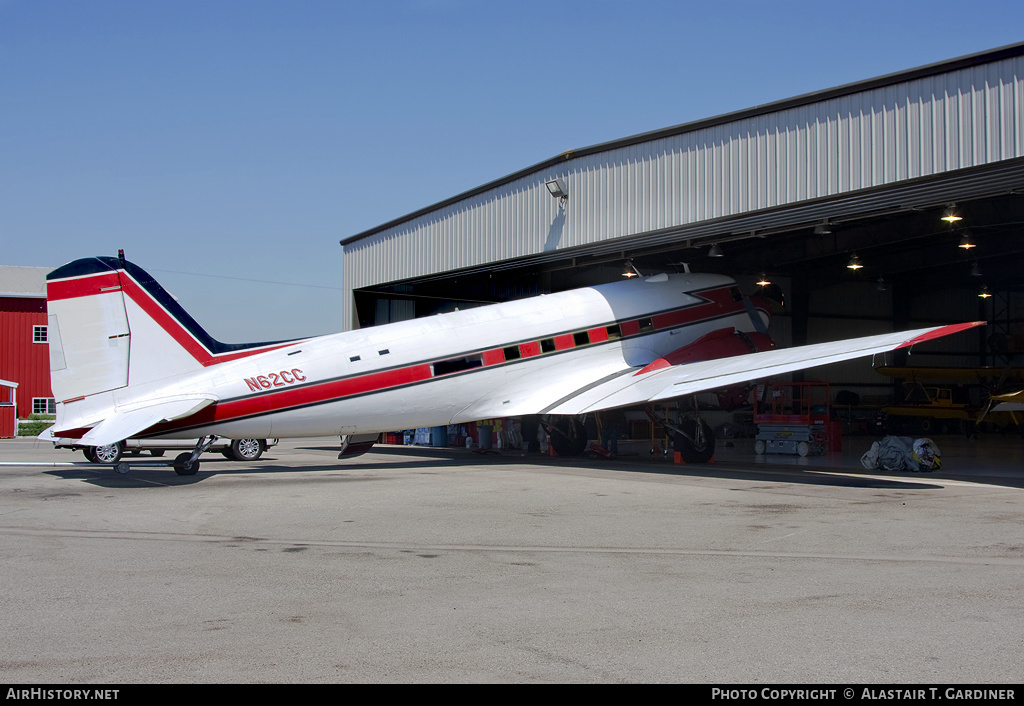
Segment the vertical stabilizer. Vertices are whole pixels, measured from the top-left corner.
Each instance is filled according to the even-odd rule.
[[[94,257],[74,261],[55,270],[47,276],[47,302],[50,325],[51,388],[58,403],[119,389],[155,383],[183,374],[199,371],[208,366],[269,350],[284,343],[225,344],[215,340],[145,271],[120,257]]]

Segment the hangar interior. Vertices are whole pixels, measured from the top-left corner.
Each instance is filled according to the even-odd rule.
[[[827,381],[834,399],[845,390],[846,433],[875,432],[876,411],[908,394],[908,381],[942,385],[974,408],[984,404],[991,389],[1021,389],[1024,346],[1024,49],[1023,43],[566,153],[343,241],[344,283],[348,303],[346,328],[361,327],[616,280],[631,268],[642,275],[685,270],[733,275],[747,294],[768,293],[777,303],[769,333],[780,347],[946,323],[979,320],[989,325],[881,360],[851,362],[807,370],[791,379]],[[915,373],[880,375],[875,366],[943,368],[928,379]],[[725,412],[711,423],[735,419]],[[953,431],[946,426],[912,431]]]

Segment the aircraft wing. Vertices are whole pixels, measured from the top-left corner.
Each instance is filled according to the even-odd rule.
[[[978,326],[985,322],[971,322],[963,324],[927,328],[767,351],[666,367],[624,368],[573,389],[562,388],[559,398],[537,412],[549,414],[577,414],[662,400],[766,378],[814,366],[823,365],[908,347],[921,342]]]
[[[216,397],[204,395],[181,397],[133,405],[117,410],[113,414],[91,428],[80,440],[80,445],[99,446],[112,444],[137,435],[158,423],[191,415],[215,401]]]

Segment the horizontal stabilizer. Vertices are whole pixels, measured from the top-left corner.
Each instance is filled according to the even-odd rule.
[[[199,397],[190,397],[159,401],[151,404],[119,410],[95,426],[81,438],[80,445],[101,446],[115,443],[138,435],[158,423],[189,416],[214,402],[216,398],[209,396]]]

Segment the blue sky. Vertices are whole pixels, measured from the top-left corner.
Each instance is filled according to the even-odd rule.
[[[230,343],[328,333],[341,329],[341,240],[565,151],[981,51],[1024,40],[1024,3],[992,0],[856,2],[764,1],[674,2],[609,0],[490,3],[473,0],[380,0],[369,2],[296,0],[0,0],[0,264],[51,266],[124,248],[129,259],[153,273],[214,336]]]

